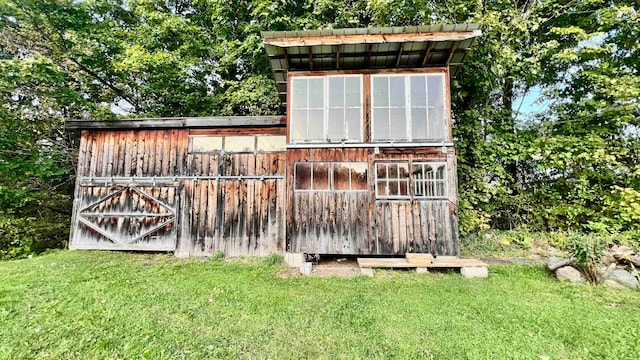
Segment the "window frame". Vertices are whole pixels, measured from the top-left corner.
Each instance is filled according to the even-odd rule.
[[[373,176],[374,186],[374,199],[383,201],[390,200],[446,200],[449,198],[448,177],[448,163],[445,161],[435,161],[421,160],[417,161],[397,160],[384,160],[374,162]],[[444,194],[435,196],[420,195],[416,195],[416,184],[421,183],[427,184],[430,179],[416,179],[411,168],[415,165],[430,165],[434,170],[444,165],[444,173],[442,179],[434,179],[434,182],[442,181]],[[379,195],[378,190],[378,183],[384,181],[388,184],[390,180],[393,181],[404,181],[399,177],[396,179],[390,179],[388,176],[388,164],[395,164],[396,166],[407,165],[408,169],[407,188],[407,195]],[[386,171],[387,177],[383,179],[378,178],[378,165],[383,165],[387,166]]]
[[[294,193],[326,192],[337,192],[341,193],[350,192],[369,192],[369,174],[368,163],[365,161],[298,161],[293,163],[293,189]],[[353,172],[350,168],[349,177],[349,189],[335,189],[334,180],[334,168],[336,164],[343,164],[346,163],[352,164],[356,163],[360,163],[365,166],[367,187],[363,189],[353,189]],[[313,189],[314,181],[314,164],[320,164],[324,163],[328,165],[328,184],[327,189]],[[307,163],[310,167],[310,189],[300,189],[296,187],[298,176],[298,165]]]
[[[446,72],[426,72],[422,73],[412,73],[390,74],[386,73],[378,74],[371,74],[370,87],[370,107],[369,111],[371,120],[370,137],[372,143],[397,142],[410,142],[426,140],[446,140],[448,137],[448,123],[449,123],[447,83],[448,78]],[[389,127],[391,130],[391,109],[398,109],[402,107],[405,111],[405,137],[396,139],[388,138],[377,138],[375,128],[375,109],[388,109],[389,113]],[[414,140],[412,128],[413,128],[412,111],[415,108],[424,108],[426,113],[426,122],[425,126],[429,129],[429,109],[436,108],[441,108],[443,116],[442,123],[443,132],[440,137],[427,137],[426,139],[420,138]],[[425,86],[426,106],[413,106],[411,99],[411,77],[425,77]],[[391,106],[390,77],[400,77],[404,79],[404,87],[405,93],[404,102],[404,106]],[[428,84],[428,76],[438,76],[442,78],[442,104],[438,105],[433,105],[429,104]],[[375,94],[375,78],[388,78],[388,104],[385,106],[376,106],[374,102]]]
[[[319,110],[319,108],[302,108],[294,108],[292,101],[287,105],[288,109],[289,125],[289,135],[290,143],[301,144],[336,143],[360,143],[364,142],[364,114],[365,110],[364,87],[364,74],[336,74],[334,75],[312,76],[302,75],[293,75],[289,78],[290,100],[294,98],[293,91],[294,87],[293,82],[297,80],[322,79],[323,83],[322,124],[322,139],[309,139],[308,132],[308,115],[307,113],[306,132],[307,134],[306,139],[294,139],[293,130],[294,117],[293,116],[294,110]],[[359,107],[349,107],[345,106],[339,107],[329,107],[329,78],[357,78],[359,81]],[[343,109],[343,133],[348,139],[329,139],[328,134],[329,114],[331,109]],[[358,133],[357,137],[350,138],[348,123],[346,116],[346,109],[358,109],[359,118],[358,119]],[[307,105],[308,103],[309,86],[307,81]],[[346,90],[346,84],[344,89]]]

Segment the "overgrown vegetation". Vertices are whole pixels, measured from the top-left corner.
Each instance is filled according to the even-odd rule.
[[[605,289],[601,287],[568,285],[554,280],[542,268],[527,266],[491,266],[489,279],[464,279],[458,274],[418,274],[400,271],[378,272],[374,278],[359,277],[351,278],[280,277],[281,267],[259,264],[197,259],[177,259],[170,256],[99,252],[64,251],[28,259],[0,263],[0,359],[59,358],[186,359],[219,358],[245,359],[268,358],[290,359],[311,358],[536,359],[540,358],[563,359],[635,359],[638,351],[640,299],[635,291]]]
[[[1,240],[0,256],[23,256],[43,247],[63,245],[64,231],[52,239],[49,233],[29,235],[36,246],[6,245],[25,242],[17,234],[28,232],[24,219],[62,229],[68,228],[74,165],[73,142],[62,130],[65,118],[92,118],[267,114],[282,112],[259,33],[263,30],[279,30],[481,22],[484,33],[452,85],[456,146],[459,157],[460,225],[466,235],[485,229],[582,232],[604,234],[640,230],[640,114],[640,25],[637,0],[613,1],[532,0],[370,1],[360,0],[284,1],[262,0],[223,1],[211,0],[78,1],[66,0],[7,0],[0,4],[0,171],[0,220],[4,234],[14,234]],[[521,104],[534,98],[542,104],[537,110]]]

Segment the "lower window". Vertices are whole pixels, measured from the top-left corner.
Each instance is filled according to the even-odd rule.
[[[447,192],[446,162],[381,162],[375,164],[375,187],[377,199],[408,199],[412,198],[425,199],[431,199],[446,198]]]

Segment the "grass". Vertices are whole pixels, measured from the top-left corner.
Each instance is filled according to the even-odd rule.
[[[36,358],[67,359],[73,358],[178,359],[227,358],[262,359],[334,358],[537,359],[547,356],[551,359],[635,359],[640,351],[640,292],[591,286],[572,286],[555,281],[540,267],[517,265],[491,267],[489,279],[464,279],[457,273],[420,275],[401,271],[381,271],[373,278],[350,278],[279,277],[282,269],[276,261],[230,262],[196,259],[177,259],[170,256],[100,252],[60,251],[29,259],[0,262],[0,359]]]

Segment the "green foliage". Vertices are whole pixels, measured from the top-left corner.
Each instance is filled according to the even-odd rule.
[[[273,253],[261,259],[260,263],[264,266],[279,266],[284,264],[284,257],[279,254]]]
[[[580,236],[573,236],[571,239],[571,255],[576,258],[576,264],[578,268],[587,278],[592,283],[597,284],[602,281],[598,272],[598,264],[602,256],[602,252],[611,246],[608,239],[597,235],[584,235]]]
[[[23,258],[33,254],[39,254],[49,249],[63,247],[68,236],[69,226],[68,222],[61,219],[52,224],[48,221],[36,218],[15,217],[8,215],[0,215],[0,260],[4,259]]]
[[[222,261],[226,259],[226,256],[223,251],[218,249],[214,253],[210,258],[211,260],[216,261]]]

